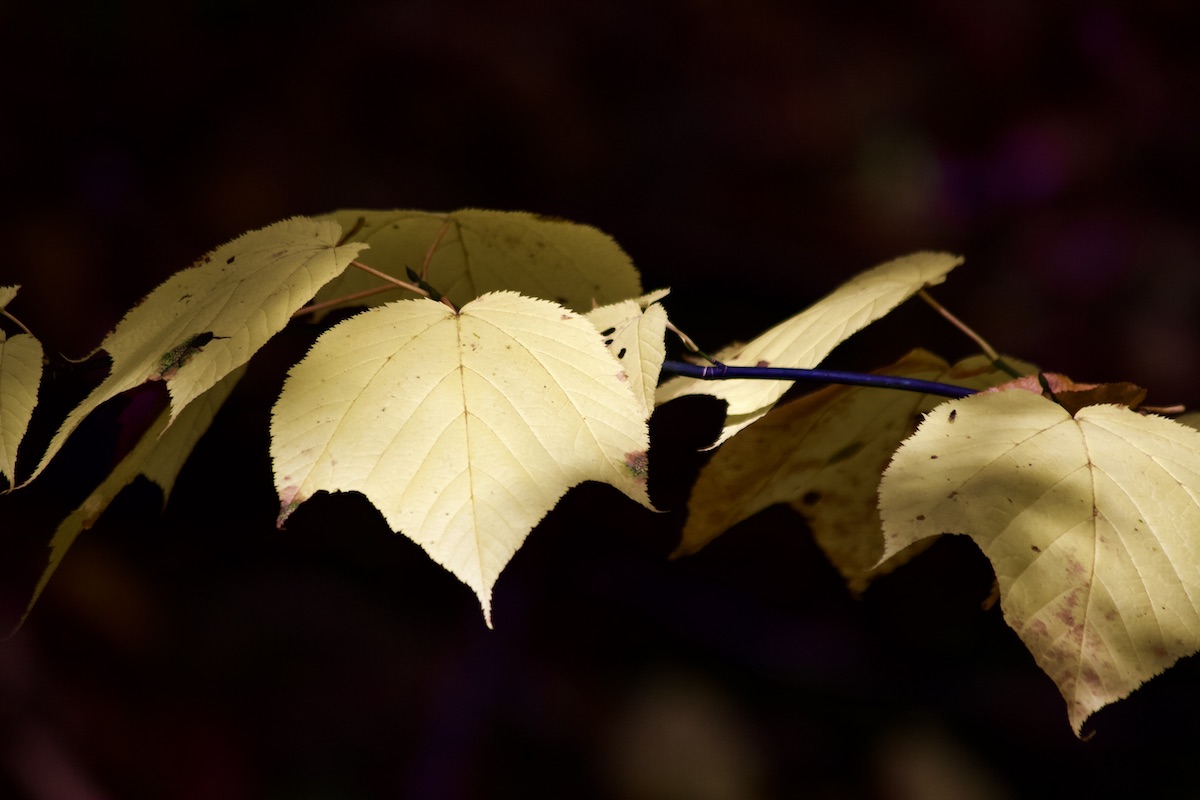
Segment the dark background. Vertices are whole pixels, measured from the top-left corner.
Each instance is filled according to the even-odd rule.
[[[672,318],[709,348],[756,334],[864,268],[916,249],[951,249],[968,259],[936,293],[1001,349],[1082,380],[1131,380],[1150,387],[1150,402],[1198,404],[1200,268],[1195,199],[1200,189],[1198,15],[1186,2],[813,3],[776,2],[363,2],[256,5],[226,2],[0,4],[0,235],[7,245],[0,283],[24,286],[12,308],[56,354],[85,355],[141,295],[215,245],[279,218],[346,207],[449,209],[474,206],[531,210],[592,223],[617,237],[653,287],[670,285]],[[184,472],[164,516],[150,487],[135,485],[76,546],[24,631],[0,648],[0,797],[41,798],[887,798],[1200,795],[1193,767],[1200,670],[1190,659],[1090,722],[1091,742],[1073,738],[1059,696],[994,610],[979,608],[992,582],[988,564],[966,539],[944,540],[919,561],[852,601],[791,513],[773,508],[687,560],[665,560],[682,523],[685,489],[718,418],[703,401],[678,401],[655,415],[652,491],[667,515],[651,515],[602,486],[575,489],[531,537],[496,586],[494,631],[485,630],[473,597],[354,496],[317,498],[277,532],[265,435],[270,402],[290,359],[303,351],[304,333],[288,331],[269,347]],[[0,546],[27,556],[110,465],[116,408],[85,427],[43,482],[4,500]],[[835,364],[871,369],[919,344],[959,358],[970,344],[924,308],[906,307],[839,350]],[[36,574],[20,556],[5,556],[9,615]],[[61,377],[65,395],[86,390],[85,370]],[[52,427],[68,406],[48,400],[40,424]]]

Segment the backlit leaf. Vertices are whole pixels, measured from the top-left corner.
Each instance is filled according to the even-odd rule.
[[[665,355],[665,334],[667,319],[666,311],[657,301],[666,296],[667,290],[659,290],[641,298],[623,301],[594,309],[585,315],[599,331],[609,349],[623,366],[634,394],[643,399],[644,414],[647,419],[654,408],[654,397]]]
[[[405,281],[407,268],[420,270],[432,245],[438,244],[429,263],[426,281],[459,307],[487,292],[508,290],[555,301],[581,312],[641,294],[640,277],[629,258],[614,240],[594,227],[522,212],[465,209],[447,213],[412,211],[339,210],[325,217],[339,223],[356,240],[370,244],[370,266]],[[380,288],[380,280],[359,271],[348,271],[318,294],[317,303]],[[399,299],[394,291],[354,300],[356,305],[375,305]]]
[[[1200,650],[1200,432],[1162,417],[1143,415],[1119,405],[1088,405],[1074,414],[1039,394],[1017,388],[946,402],[933,410],[915,434],[900,448],[879,487],[886,556],[924,537],[945,533],[967,533],[979,546],[994,566],[1005,618],[1064,695],[1072,728],[1079,733],[1085,720],[1098,709],[1120,699],[1182,657]]]
[[[43,348],[34,336],[22,333],[6,338],[5,333],[0,329],[0,474],[11,486],[15,481],[15,471],[18,448],[28,428],[35,407],[43,369]],[[19,286],[0,287],[0,311],[15,297]]]
[[[646,488],[647,421],[641,398],[634,395],[624,370],[588,320],[557,304],[508,292],[485,294],[456,313],[443,304],[424,299],[398,301],[354,316],[325,333],[290,373],[272,414],[271,449],[283,520],[316,491],[362,492],[396,531],[402,532],[475,591],[490,625],[491,586],[532,529],[570,487],[589,479],[608,483],[648,507]]]
[[[878,482],[895,449],[913,432],[921,415],[944,399],[917,393],[856,386],[830,386],[775,408],[722,447],[702,469],[689,499],[688,518],[676,556],[692,553],[739,522],[772,505],[786,502],[806,518],[816,542],[846,579],[852,591],[862,592],[873,577],[899,566],[901,556],[915,555],[912,547],[876,567],[884,551],[877,504]],[[952,367],[941,358],[918,349],[876,374],[895,375],[980,389],[1010,381],[1011,375],[998,369],[984,356],[969,357]],[[1034,368],[1008,360],[1012,365],[1029,372]]]
[[[242,235],[161,284],[123,318],[100,346],[113,359],[109,376],[68,415],[30,479],[39,474],[85,417],[104,402],[149,380],[165,380],[171,397],[171,420],[191,402],[251,357],[326,283],[347,267],[365,246],[358,243],[338,245],[342,229],[335,223],[297,217]]]
[[[963,261],[960,257],[937,252],[920,252],[893,260],[858,275],[812,306],[745,344],[724,349],[713,356],[716,360],[731,366],[763,366],[797,368],[815,368],[835,347],[854,333],[885,315],[924,286],[940,284],[949,271]],[[741,380],[710,381],[677,376],[660,386],[656,398],[658,405],[688,394],[708,394],[727,401],[726,422],[715,447],[763,416],[791,386],[791,381]]]

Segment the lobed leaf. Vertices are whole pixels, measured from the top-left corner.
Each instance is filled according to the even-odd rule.
[[[1120,405],[1090,405],[1073,414],[1040,394],[1016,388],[951,401],[938,406],[896,454],[880,485],[880,507],[885,537],[885,557],[922,538],[943,533],[966,533],[977,543],[994,566],[1005,618],[1063,694],[1073,730],[1079,734],[1086,719],[1100,708],[1125,697],[1139,685],[1200,648],[1200,432],[1161,417],[1142,415]]]
[[[491,590],[499,574],[532,529],[570,487],[589,479],[608,483],[649,508],[646,485],[647,415],[620,365],[590,322],[557,304],[508,292],[487,294],[455,311],[429,299],[398,301],[349,318],[324,334],[289,374],[271,417],[271,451],[281,504],[280,523],[316,491],[357,491],[365,495],[395,531],[402,532],[476,592],[489,625]]]
[[[921,415],[943,401],[935,396],[856,386],[830,386],[776,407],[734,439],[725,443],[702,469],[689,498],[687,523],[674,557],[693,553],[733,526],[773,504],[788,503],[807,520],[815,540],[855,593],[865,590],[872,579],[895,568],[923,546],[913,546],[879,564],[884,549],[876,498],[880,478],[897,446],[913,432]],[[949,383],[979,390],[1009,381],[1012,375],[997,368],[985,356],[973,356],[952,366],[936,355],[918,349],[876,373]],[[1031,365],[1014,364],[1021,371],[1033,371]]]
[[[371,266],[404,281],[407,267],[419,271],[436,243],[425,280],[459,307],[486,293],[505,290],[550,300],[583,312],[593,307],[640,295],[640,277],[629,258],[612,238],[593,227],[522,212],[467,209],[444,213],[403,210],[340,210],[323,217],[337,222],[357,240],[371,245]],[[381,288],[379,279],[357,271],[349,271],[331,283],[316,297],[319,303]],[[392,292],[355,299],[354,304],[373,306],[397,299]]]
[[[243,363],[286,325],[292,316],[326,283],[342,272],[365,246],[361,243],[339,244],[341,230],[337,223],[297,217],[242,235],[169,278],[127,314],[100,346],[112,357],[111,374],[68,415],[27,483],[40,473],[86,416],[108,399],[151,380],[165,380],[171,397],[170,419],[174,419],[190,403]]]
[[[961,257],[935,252],[919,252],[890,261],[858,275],[812,306],[745,344],[727,348],[714,355],[715,360],[731,366],[765,366],[795,368],[815,368],[837,345],[862,328],[884,316],[923,287],[941,283],[950,270],[962,262]],[[726,420],[721,434],[713,446],[719,445],[763,416],[793,384],[786,381],[738,380],[708,381],[687,377],[676,377],[660,385],[656,398],[658,405],[688,394],[708,394],[727,401]]]

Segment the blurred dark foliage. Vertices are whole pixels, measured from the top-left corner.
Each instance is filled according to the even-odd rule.
[[[564,3],[546,0],[249,4],[223,0],[0,5],[0,235],[9,244],[0,282],[24,285],[13,309],[56,354],[85,355],[142,294],[216,244],[276,219],[344,207],[513,207],[590,222],[615,235],[642,269],[647,287],[673,286],[668,306],[677,323],[708,347],[756,334],[863,268],[918,248],[952,249],[968,260],[936,294],[1003,350],[1086,381],[1129,380],[1150,388],[1150,403],[1200,402],[1200,251],[1195,198],[1200,195],[1200,63],[1194,42],[1200,15],[1186,2],[817,3],[776,0]],[[704,402],[680,401],[655,416],[652,492],[669,515],[651,515],[600,486],[576,489],[531,537],[497,586],[494,631],[485,630],[472,596],[354,496],[319,497],[277,532],[265,437],[270,399],[307,333],[295,329],[270,346],[189,464],[163,517],[153,488],[136,484],[76,546],[25,630],[0,647],[0,798],[634,798],[1196,796],[1188,720],[1200,709],[1200,673],[1191,659],[1093,720],[1090,743],[1072,738],[1060,698],[995,611],[979,608],[992,580],[986,560],[965,540],[949,540],[852,601],[790,512],[768,510],[689,559],[667,561],[693,474],[717,417]],[[119,407],[85,427],[41,484],[5,498],[0,526],[7,620],[17,611],[51,530],[103,474],[119,442]],[[957,358],[970,344],[919,306],[864,332],[833,356],[840,366],[873,369],[919,344]],[[84,391],[95,368],[61,368],[64,397]],[[43,438],[68,407],[62,400],[38,415]]]

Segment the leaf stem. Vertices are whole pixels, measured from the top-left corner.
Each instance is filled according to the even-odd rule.
[[[439,246],[451,223],[451,219],[447,218],[436,237],[428,249],[424,259],[420,273],[420,279],[425,280],[428,276],[428,269],[433,256]]]
[[[293,313],[293,318],[323,310],[397,288],[408,290],[425,297],[430,297],[430,293],[422,287],[401,280],[354,259],[350,265],[385,281],[391,285],[372,288],[328,301],[309,305],[302,308]]]
[[[994,366],[1015,378],[1021,378],[1021,374],[1005,362],[1002,356],[980,335],[968,326],[932,297],[925,287],[918,291],[918,296],[965,335],[973,341],[992,362]]]
[[[829,370],[790,368],[729,366],[718,362],[711,366],[702,366],[679,361],[666,360],[662,366],[662,371],[705,380],[751,379],[797,381],[836,384],[854,385],[910,391],[954,398],[959,398],[974,394],[976,390],[954,385],[897,376]]]
[[[687,349],[694,354],[713,364],[719,363],[712,357],[700,349],[690,337],[670,321],[666,321],[666,328],[676,335]]]
[[[28,335],[33,336],[33,335],[29,328],[13,315],[5,310],[0,308],[0,315],[8,319],[22,329]]]

